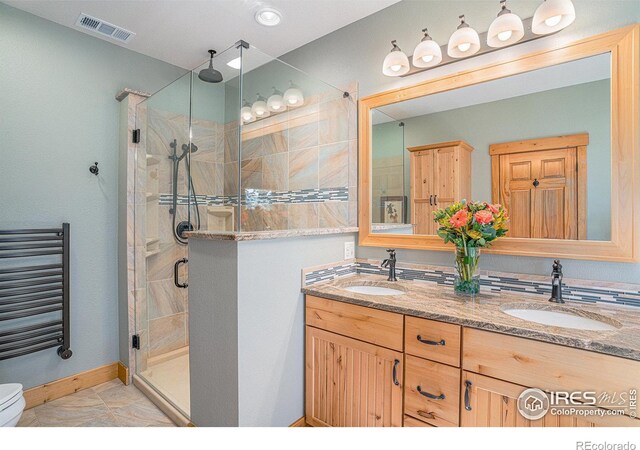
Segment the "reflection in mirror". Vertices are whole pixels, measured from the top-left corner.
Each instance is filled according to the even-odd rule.
[[[462,199],[504,204],[511,218],[508,237],[584,240],[609,240],[611,236],[611,111],[610,54],[607,53],[488,82],[431,95],[382,107],[372,111],[372,233],[434,235],[437,229],[432,213]]]

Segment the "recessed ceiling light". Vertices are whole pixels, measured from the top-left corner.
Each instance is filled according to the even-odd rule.
[[[280,12],[275,9],[271,8],[262,8],[258,10],[255,16],[256,21],[262,25],[267,26],[275,26],[279,24],[282,17]]]
[[[227,63],[228,66],[234,69],[240,69],[241,65],[241,57],[238,57],[228,62]]]

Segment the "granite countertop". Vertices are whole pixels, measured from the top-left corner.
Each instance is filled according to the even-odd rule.
[[[193,239],[216,240],[228,240],[241,241],[256,240],[273,239],[306,236],[323,235],[349,233],[358,232],[358,227],[345,227],[341,228],[328,228],[312,229],[290,230],[257,231],[255,232],[231,232],[209,231],[205,230],[186,232],[185,237]]]
[[[482,293],[473,299],[457,296],[453,291],[453,286],[421,281],[406,281],[388,282],[384,276],[358,274],[302,287],[304,293],[347,303],[424,318],[463,325],[467,327],[502,333],[626,358],[640,361],[640,309],[632,307],[569,301],[562,305],[550,303],[547,296],[505,291],[497,293]],[[592,331],[564,328],[540,324],[513,317],[502,311],[509,308],[550,310],[569,313],[599,320],[614,326],[615,330],[601,331]],[[355,285],[370,285],[388,287],[404,291],[404,294],[382,296],[353,293],[342,288]]]

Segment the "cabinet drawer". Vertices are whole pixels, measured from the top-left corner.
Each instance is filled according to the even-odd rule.
[[[460,366],[460,349],[461,327],[458,325],[413,317],[405,316],[405,353],[458,367]]]
[[[399,351],[403,351],[403,316],[398,314],[321,298],[307,295],[306,300],[306,324],[315,327]]]
[[[640,362],[578,349],[480,330],[464,328],[463,368],[469,371],[519,384],[523,386],[540,388],[549,391],[587,391],[606,392],[610,394],[627,392],[632,388],[637,389],[639,384]]]
[[[411,416],[405,415],[404,418],[404,422],[403,427],[433,427],[433,425],[430,425],[420,420],[415,419]]]
[[[435,426],[458,426],[459,420],[459,405],[460,369],[408,355],[405,356],[405,403],[404,410],[405,414]]]

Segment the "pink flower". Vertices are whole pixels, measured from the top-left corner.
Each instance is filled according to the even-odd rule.
[[[485,204],[490,211],[494,214],[498,214],[499,213],[499,209],[501,206],[500,204],[496,204],[494,205],[487,203],[485,203]]]
[[[464,226],[468,223],[468,213],[466,209],[464,209],[459,211],[450,218],[449,221],[451,225],[457,228],[460,228]]]
[[[494,220],[493,215],[490,211],[486,210],[483,210],[476,212],[474,216],[477,223],[483,225],[491,223]]]

